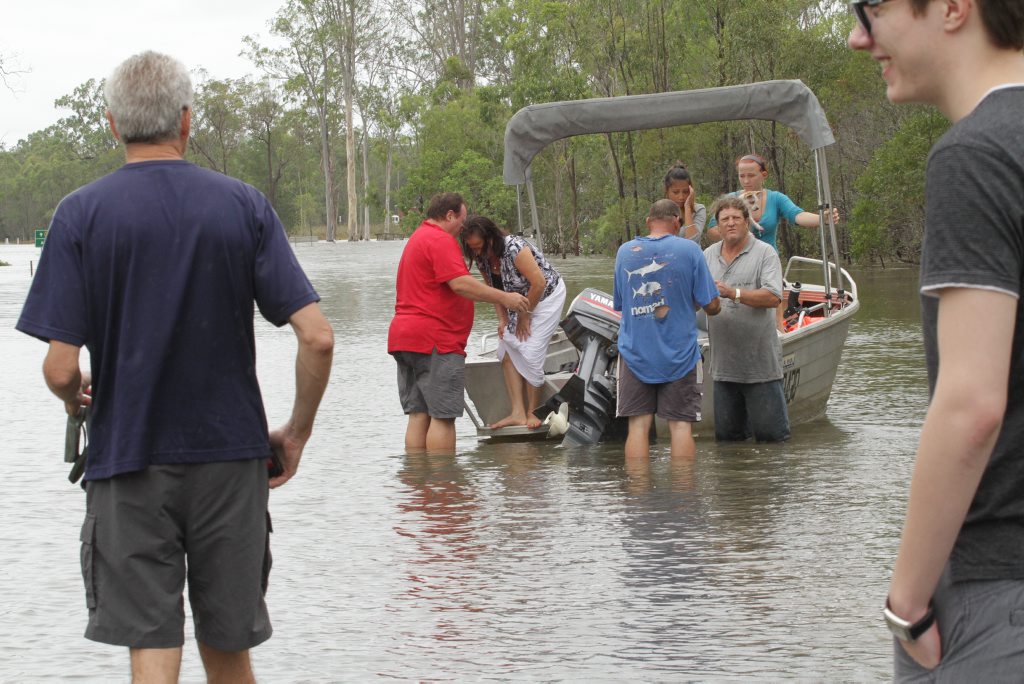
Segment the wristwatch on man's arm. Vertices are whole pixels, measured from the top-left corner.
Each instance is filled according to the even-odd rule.
[[[915,622],[911,622],[900,617],[893,613],[890,607],[889,601],[887,598],[883,616],[888,627],[897,639],[909,643],[913,643],[933,625],[935,620],[933,605],[930,603],[924,616]]]

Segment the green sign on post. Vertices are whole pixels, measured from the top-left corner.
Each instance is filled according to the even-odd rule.
[[[35,230],[35,247],[42,248],[44,244],[46,236],[48,231],[44,229],[40,230]]]

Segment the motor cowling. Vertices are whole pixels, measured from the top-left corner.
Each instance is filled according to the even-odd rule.
[[[568,338],[580,352],[580,359],[576,371],[562,389],[549,403],[555,410],[563,401],[569,404],[568,429],[562,442],[563,446],[595,444],[599,442],[615,419],[615,379],[610,367],[617,356],[616,342],[622,314],[614,310],[612,296],[593,288],[587,288],[574,299],[565,318],[560,324]]]

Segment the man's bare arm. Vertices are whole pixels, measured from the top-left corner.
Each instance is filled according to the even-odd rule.
[[[485,284],[470,275],[462,275],[446,282],[455,293],[468,299],[502,305],[508,310],[529,311],[529,300],[522,295],[503,291]]]
[[[941,291],[938,318],[938,349],[941,360],[934,393],[923,428],[915,463],[907,515],[890,588],[891,609],[902,618],[915,621],[924,615],[973,499],[1000,430],[1007,400],[1009,371],[1017,301],[1011,295],[980,289],[955,288]],[[938,630],[934,627],[913,644],[905,645],[907,652],[924,665],[934,667],[940,656]]]
[[[281,475],[270,480],[271,489],[286,483],[296,473],[304,447],[311,434],[315,417],[329,378],[332,364],[334,343],[333,332],[329,323],[322,313],[317,303],[311,303],[291,316],[289,320],[299,344],[296,359],[296,393],[291,417],[285,425],[270,434],[271,445],[281,459],[284,471]]]
[[[717,297],[716,298],[703,307],[702,307],[706,314],[711,316],[717,315],[721,310],[721,299]]]
[[[91,404],[91,397],[85,393],[92,381],[87,373],[83,374],[80,369],[80,347],[51,339],[43,367],[43,374],[48,387],[65,405],[66,412],[70,415],[76,415],[81,406]]]
[[[756,308],[776,308],[781,302],[781,298],[766,288],[760,288],[758,289],[741,289],[740,303]],[[722,298],[734,300],[738,288],[723,281],[716,281],[721,299]]]

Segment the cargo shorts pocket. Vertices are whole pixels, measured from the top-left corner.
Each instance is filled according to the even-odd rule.
[[[267,591],[269,582],[269,577],[273,562],[270,546],[270,536],[273,531],[271,517],[269,511],[266,512],[266,535],[264,556],[262,565],[261,582],[262,593],[265,595]]]
[[[85,588],[87,608],[91,610],[96,609],[96,598],[94,568],[95,532],[96,518],[95,514],[87,514],[81,529],[80,539],[81,543],[80,557],[81,561],[81,567]]]

